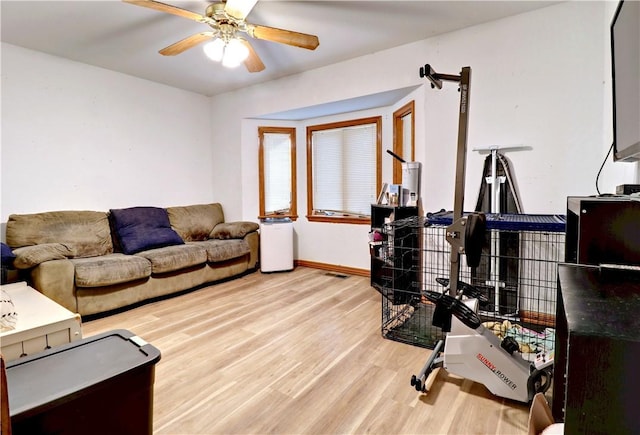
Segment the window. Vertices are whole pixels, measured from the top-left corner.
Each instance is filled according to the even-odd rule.
[[[307,127],[307,176],[308,220],[315,221],[369,224],[370,219],[371,204],[375,202],[381,183],[380,155],[381,151],[381,116],[362,119]]]
[[[415,161],[414,119],[413,114],[415,104],[413,100],[393,113],[394,122],[394,142],[393,149],[394,153],[398,155],[407,161]],[[401,184],[402,180],[401,163],[396,159],[393,160],[393,180],[394,184]]]
[[[295,220],[297,216],[296,195],[296,137],[294,128],[274,127],[259,127],[259,172],[260,218],[277,217],[289,217]]]

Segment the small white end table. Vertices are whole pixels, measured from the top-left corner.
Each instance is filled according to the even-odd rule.
[[[13,329],[0,332],[0,351],[7,362],[20,357],[40,352],[51,347],[82,339],[81,326],[81,318],[79,314],[74,313],[59,305],[33,288],[28,286],[25,281],[1,286],[2,290],[6,291],[12,299],[17,315],[17,320]]]

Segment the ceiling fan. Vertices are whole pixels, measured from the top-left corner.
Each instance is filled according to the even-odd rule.
[[[145,7],[179,16],[209,25],[213,31],[200,32],[161,49],[159,53],[166,56],[172,56],[177,55],[207,40],[211,41],[205,47],[205,53],[214,60],[222,61],[225,66],[235,66],[242,62],[249,72],[258,72],[264,70],[265,66],[260,58],[248,41],[239,35],[244,33],[253,38],[270,41],[307,49],[314,50],[319,44],[318,36],[265,26],[252,24],[245,21],[246,17],[254,7],[258,0],[225,0],[209,4],[203,15],[153,0],[122,0],[123,2]]]

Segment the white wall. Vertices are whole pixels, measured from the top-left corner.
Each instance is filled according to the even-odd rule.
[[[567,2],[525,14],[432,38],[213,98],[213,132],[224,132],[222,142],[214,135],[214,146],[225,150],[240,145],[241,174],[235,173],[235,167],[220,161],[215,174],[219,183],[230,180],[242,187],[242,194],[229,190],[226,200],[245,220],[257,217],[257,124],[240,121],[261,115],[423,84],[416,93],[416,160],[423,162],[422,196],[425,212],[452,208],[453,203],[459,95],[455,83],[445,83],[443,90],[431,90],[418,75],[419,67],[430,62],[439,73],[457,74],[464,65],[472,68],[465,210],[473,209],[480,186],[484,157],[470,149],[494,145],[527,145],[533,150],[508,153],[526,214],[565,214],[567,196],[595,194],[595,177],[611,142],[607,130],[610,114],[605,107],[610,90],[608,86],[608,39],[603,24],[610,21],[611,13],[603,2]],[[296,224],[298,259],[367,268],[366,226],[310,223],[302,217]],[[636,172],[619,163],[608,163],[600,180],[601,192],[613,192],[617,184],[634,182]],[[303,135],[298,137],[298,213],[304,217],[306,203],[302,197],[306,184]],[[390,132],[386,132],[382,149],[391,148]],[[385,169],[386,181],[390,180],[390,169]]]
[[[410,98],[416,99],[416,160],[424,162],[422,194],[425,212],[452,207],[459,94],[454,83],[445,83],[443,90],[432,90],[418,74],[419,67],[430,62],[438,72],[456,74],[464,66],[472,67],[466,209],[475,205],[484,157],[470,151],[474,146],[523,144],[534,149],[509,154],[526,213],[564,213],[566,196],[595,194],[595,177],[611,141],[610,80],[608,26],[615,9],[613,2],[567,2],[518,16],[447,34],[226,94],[210,98],[2,43],[2,104],[1,223],[11,214],[66,209],[105,209],[145,204],[163,206],[215,201],[222,202],[228,219],[257,220],[257,118],[264,114],[290,110],[419,85],[410,96],[380,111],[385,117],[383,149],[391,148],[390,114]],[[306,180],[304,122],[298,122],[298,201],[300,218],[296,224],[296,258],[368,269],[367,226],[310,223],[306,222]],[[613,192],[617,184],[638,182],[637,164],[607,163],[600,179],[601,192]],[[391,180],[391,158],[385,160],[384,181]]]
[[[455,72],[455,64],[472,66],[469,148],[493,145],[523,145],[532,147],[531,151],[506,152],[515,175],[525,213],[564,213],[567,195],[595,195],[595,177],[612,139],[605,139],[604,126],[610,119],[603,106],[603,95],[609,95],[604,54],[608,40],[602,30],[602,22],[607,20],[603,2],[572,2],[550,7],[488,25],[479,26],[429,41],[429,52],[437,50]],[[435,162],[451,162],[448,171],[453,171],[453,146],[443,147],[445,143],[453,143],[454,137],[447,133],[434,130],[450,119],[440,107],[454,98],[434,94],[427,102],[427,127],[426,158]],[[472,208],[480,187],[483,156],[468,150],[466,208]],[[623,179],[612,174],[600,184],[602,192],[612,192]],[[431,203],[435,209],[454,194],[450,182]],[[427,172],[427,181],[434,186],[440,184],[441,174],[433,170]],[[621,165],[609,163],[607,170],[621,172]],[[448,131],[454,132],[453,126],[448,126]]]
[[[139,205],[166,206],[216,201],[216,189],[212,183],[211,168],[210,103],[207,97],[3,43],[2,48],[2,107],[1,220],[4,226],[9,214],[69,209],[105,210]]]

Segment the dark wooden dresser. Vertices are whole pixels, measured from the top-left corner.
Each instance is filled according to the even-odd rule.
[[[558,293],[554,385],[552,408],[553,414],[557,421],[564,421],[566,434],[580,433],[605,434],[640,434],[640,272],[561,263],[558,269]]]

